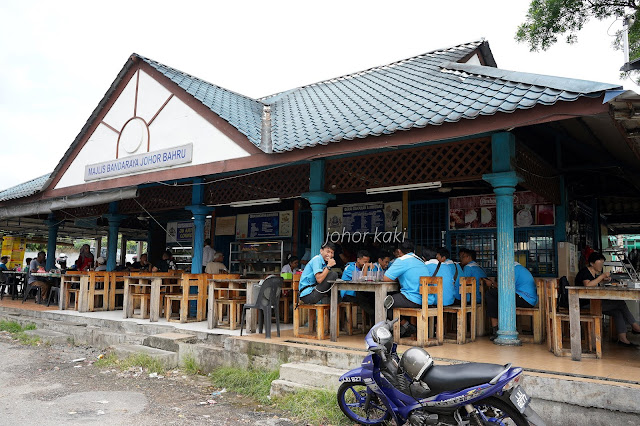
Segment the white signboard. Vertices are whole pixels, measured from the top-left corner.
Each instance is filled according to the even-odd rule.
[[[159,169],[192,162],[193,146],[190,142],[189,144],[131,156],[85,166],[84,180],[89,181],[101,179],[109,177],[132,174],[144,171]]]

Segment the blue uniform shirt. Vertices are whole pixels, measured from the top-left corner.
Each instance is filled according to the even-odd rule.
[[[514,267],[515,288],[516,294],[520,295],[522,298],[533,306],[537,304],[538,300],[536,287],[534,278],[533,277],[529,270],[517,262],[515,262]]]
[[[440,266],[435,276],[442,277],[443,287],[443,306],[452,305],[455,299],[454,294],[454,281],[453,279],[455,272],[453,268],[445,263]],[[432,259],[426,262],[426,265],[429,271],[428,275],[433,276],[439,263],[436,259]],[[429,305],[433,305],[437,304],[437,296],[429,294]]]
[[[316,280],[315,275],[323,270],[327,265],[323,257],[319,253],[309,261],[305,267],[300,279],[299,288],[302,289],[299,296],[302,297],[307,295],[311,293],[317,284]]]
[[[393,280],[398,279],[400,286],[400,292],[409,300],[417,304],[422,304],[422,297],[420,291],[420,277],[430,275],[427,267],[422,260],[413,253],[409,253],[398,258],[393,262],[385,273],[386,277]],[[431,294],[429,297],[429,304],[431,304]]]
[[[353,273],[356,268],[355,262],[349,262],[345,267],[344,271],[341,278],[344,281],[352,281],[353,277]],[[350,290],[348,291],[340,291],[340,296],[341,298],[345,296],[355,296],[357,292]],[[356,270],[360,270],[359,268]]]
[[[472,277],[476,278],[476,293],[477,303],[480,303],[481,299],[481,290],[482,286],[481,281],[482,278],[487,278],[485,271],[474,260],[466,265],[463,269],[462,277]],[[460,300],[460,286],[458,281],[456,288],[456,299]],[[467,302],[470,302],[470,296],[467,296]]]
[[[0,263],[0,270],[3,271],[8,271],[8,267],[7,269],[6,264],[2,263]]]

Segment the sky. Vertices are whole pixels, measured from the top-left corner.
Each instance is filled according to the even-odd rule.
[[[613,35],[622,25],[620,20],[590,21],[578,35],[578,44],[567,45],[562,39],[547,52],[530,52],[528,45],[517,43],[514,38],[518,25],[524,22],[529,0],[388,1],[368,0],[279,1],[155,1],[112,0],[108,2],[3,0],[0,6],[0,191],[53,171],[132,53],[137,53],[225,88],[252,97],[260,97],[407,58],[434,50],[484,38],[488,41],[498,67],[503,69],[619,84],[640,94],[640,89],[632,80],[620,80],[619,69],[624,62],[623,52],[612,49]]]

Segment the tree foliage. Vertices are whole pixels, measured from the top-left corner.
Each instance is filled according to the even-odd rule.
[[[563,36],[568,44],[576,43],[578,33],[591,18],[601,20],[610,18],[621,19],[627,16],[634,16],[635,20],[629,29],[629,43],[630,59],[640,58],[640,1],[631,0],[532,0],[527,13],[525,22],[519,26],[516,35],[516,41],[527,43],[532,51],[546,50],[558,41],[558,36]],[[614,48],[623,49],[622,30],[616,33]]]

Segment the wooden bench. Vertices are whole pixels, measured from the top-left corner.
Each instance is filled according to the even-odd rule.
[[[301,337],[320,340],[329,338],[329,322],[330,304],[305,304],[300,302],[299,295],[299,291],[300,275],[295,275],[292,282],[294,306],[293,317],[293,323],[294,337],[299,338]],[[308,332],[304,334],[301,330],[301,326],[303,319],[304,312],[308,312]]]
[[[178,294],[166,294],[164,298],[165,302],[165,316],[167,321],[185,323],[189,321],[203,321],[206,317],[207,289],[208,280],[213,276],[210,274],[183,274],[181,277],[182,292]],[[189,315],[189,307],[190,301],[196,301],[197,308],[195,317]],[[177,309],[178,315],[173,316],[174,309],[172,305],[177,304]],[[197,293],[191,293],[191,287],[197,287]]]
[[[447,341],[452,341],[458,344],[465,344],[468,340],[472,342],[476,340],[477,303],[476,285],[476,281],[475,277],[459,277],[461,298],[459,307],[458,305],[443,306],[443,312],[445,315],[445,322],[454,315],[456,320],[455,325],[456,335],[456,339],[444,339]],[[469,313],[470,323],[469,337],[467,339],[467,317]],[[467,294],[470,298],[470,303],[467,302]]]
[[[403,317],[412,317],[416,319],[417,335],[416,340],[409,338],[400,338],[400,319],[394,325],[394,339],[398,344],[424,346],[437,345],[441,345],[444,340],[443,309],[442,277],[420,277],[420,290],[422,297],[422,308],[393,308],[393,317],[399,319]],[[429,307],[428,302],[428,294],[433,294],[437,295],[437,303],[436,307]],[[436,329],[435,340],[429,338],[430,331],[433,327],[434,320]],[[431,318],[431,324],[428,322]]]

